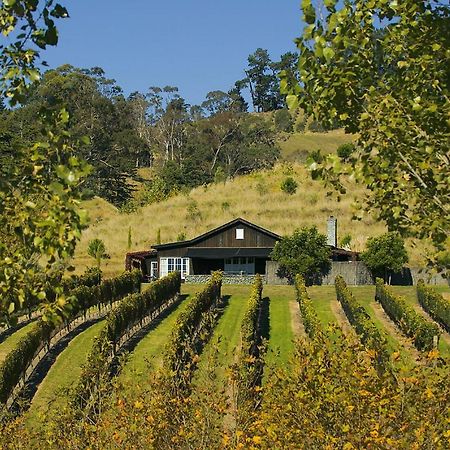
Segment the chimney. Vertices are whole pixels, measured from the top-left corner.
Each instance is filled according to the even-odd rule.
[[[337,247],[337,219],[332,216],[331,215],[327,221],[327,244],[334,247]]]

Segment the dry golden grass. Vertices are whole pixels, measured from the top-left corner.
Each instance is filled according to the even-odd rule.
[[[334,130],[324,133],[314,133],[309,131],[302,133],[295,133],[288,135],[288,140],[280,140],[279,144],[281,148],[282,157],[287,160],[292,161],[297,160],[304,161],[306,158],[309,152],[319,149],[324,153],[331,153],[336,151],[339,146],[345,143],[351,142],[354,140],[354,136],[347,134],[341,129],[339,130]]]
[[[104,241],[111,259],[101,263],[107,276],[123,271],[125,254],[127,250],[128,228],[132,230],[132,251],[144,250],[156,243],[157,230],[160,229],[162,243],[177,240],[178,234],[183,233],[189,239],[235,218],[240,217],[282,235],[292,233],[295,228],[305,226],[316,225],[320,231],[325,233],[327,216],[333,215],[338,218],[339,238],[349,233],[353,239],[353,250],[363,250],[367,237],[382,234],[386,228],[368,215],[362,222],[352,221],[351,197],[345,198],[339,202],[326,196],[326,191],[319,182],[311,180],[304,166],[297,164],[292,165],[292,175],[287,165],[280,164],[274,169],[236,178],[226,183],[196,188],[189,195],[181,194],[158,204],[149,205],[132,214],[122,214],[102,199],[95,199],[85,203],[91,218],[91,226],[84,232],[77,250],[74,262],[78,272],[94,262],[86,252],[88,240],[99,238]],[[295,195],[288,195],[280,190],[281,181],[287,176],[293,176],[300,185]],[[195,217],[188,217],[188,206],[195,200],[201,216]],[[365,194],[359,187],[352,191],[360,198]]]

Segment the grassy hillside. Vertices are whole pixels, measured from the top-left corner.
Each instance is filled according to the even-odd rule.
[[[339,202],[326,196],[326,191],[319,182],[311,180],[304,166],[297,164],[279,164],[274,169],[236,178],[228,182],[194,189],[189,195],[180,194],[160,203],[147,206],[131,214],[123,214],[101,199],[93,199],[84,204],[90,215],[92,225],[84,232],[76,253],[75,264],[78,271],[82,271],[88,265],[93,265],[93,259],[87,256],[87,242],[95,237],[103,239],[111,259],[103,261],[103,268],[107,276],[123,271],[124,259],[127,250],[128,230],[131,226],[132,240],[132,250],[144,250],[156,243],[159,228],[162,243],[173,241],[182,233],[189,239],[237,217],[241,217],[282,235],[292,233],[296,227],[316,225],[321,232],[326,232],[326,220],[331,214],[338,218],[338,232],[340,238],[348,233],[352,236],[352,245],[355,250],[363,250],[367,237],[385,232],[384,226],[368,216],[361,222],[352,222],[351,197],[346,198]],[[297,191],[293,196],[280,191],[280,183],[288,176],[292,176],[300,184]],[[360,198],[365,194],[359,186],[352,191]]]
[[[350,142],[354,139],[352,135],[345,134],[343,130],[333,130],[325,133],[316,133],[308,131],[301,133],[293,133],[286,136],[286,139],[280,139],[279,142],[281,149],[282,158],[288,161],[305,161],[309,152],[320,149],[324,153],[334,153],[340,145]]]

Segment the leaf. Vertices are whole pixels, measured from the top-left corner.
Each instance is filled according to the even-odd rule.
[[[323,54],[325,58],[328,63],[334,58],[335,54],[335,53],[333,49],[329,47],[325,47],[323,50]]]

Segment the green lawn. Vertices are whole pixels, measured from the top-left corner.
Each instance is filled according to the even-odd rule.
[[[9,336],[4,341],[0,343],[0,363],[5,359],[9,352],[13,350],[17,344],[20,339],[28,333],[35,324],[34,321],[19,329]]]
[[[204,375],[212,355],[216,355],[218,360],[216,365],[217,369],[216,374],[218,384],[224,382],[226,369],[235,362],[235,358],[240,341],[240,334],[241,322],[247,308],[247,304],[251,290],[251,286],[227,285],[222,285],[222,296],[226,297],[225,302],[226,307],[215,328],[213,335],[201,355],[194,383],[199,383]],[[187,285],[187,289],[192,289],[191,285]]]
[[[269,335],[268,352],[266,358],[266,363],[270,365],[279,364],[286,364],[291,356],[294,348],[293,343],[295,337],[292,325],[292,318],[289,303],[292,301],[296,302],[296,294],[293,286],[264,286],[263,297],[267,297],[270,299],[269,308],[269,318],[270,322]]]
[[[38,425],[43,415],[47,413],[51,415],[58,407],[63,407],[67,399],[67,390],[75,385],[81,374],[82,366],[85,362],[94,340],[106,322],[103,320],[93,325],[72,339],[65,350],[59,355],[39,387],[32,401],[31,406],[26,415],[26,421],[27,425],[32,427]]]
[[[161,365],[164,348],[171,334],[174,325],[178,317],[185,309],[189,301],[189,297],[178,304],[175,307],[157,326],[151,329],[139,342],[130,354],[119,376],[119,380],[125,386],[136,387],[145,380],[150,372],[150,366],[156,368]],[[185,288],[182,292],[185,293]]]
[[[316,311],[317,315],[324,327],[332,323],[337,323],[337,319],[332,310],[330,305],[331,301],[336,298],[336,294],[334,286],[312,286],[307,288],[308,293]]]

